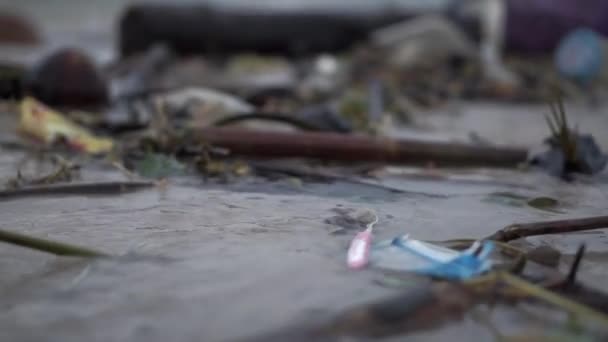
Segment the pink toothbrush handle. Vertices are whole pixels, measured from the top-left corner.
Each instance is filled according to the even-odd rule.
[[[355,236],[350,245],[347,256],[347,263],[349,268],[354,269],[359,269],[363,268],[368,264],[371,244],[372,237],[371,230],[366,230],[359,233]]]

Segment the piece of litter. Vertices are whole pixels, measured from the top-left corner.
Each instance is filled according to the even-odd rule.
[[[351,242],[347,255],[347,263],[349,268],[354,269],[361,269],[368,265],[372,239],[372,233],[373,227],[378,221],[378,217],[374,213],[374,217],[373,221],[368,224],[365,230],[358,233],[356,235]]]
[[[96,154],[108,152],[113,148],[113,142],[111,139],[95,137],[90,132],[67,119],[60,113],[49,108],[33,98],[25,97],[21,104],[20,130],[24,133],[48,145],[51,145],[56,142],[63,139],[70,147],[80,151],[92,154]]]
[[[476,242],[465,251],[459,251],[447,248],[423,241],[412,239],[407,235],[379,243],[372,249],[371,262],[374,266],[390,270],[410,272],[450,280],[462,280],[474,277],[490,270],[492,266],[492,262],[489,257],[494,248],[494,244],[490,241]]]

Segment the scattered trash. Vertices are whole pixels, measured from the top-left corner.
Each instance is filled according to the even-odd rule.
[[[31,97],[27,97],[21,102],[20,130],[27,135],[36,139],[47,145],[51,145],[62,141],[75,150],[93,154],[109,152],[114,146],[112,139],[96,137],[83,128],[78,126],[66,118],[58,112],[54,111]]]
[[[463,280],[478,276],[492,269],[492,263],[490,256],[494,248],[493,242],[487,241],[474,243],[471,247],[462,252],[418,240],[412,239],[407,235],[374,245],[371,255],[371,264],[375,267],[386,269],[417,273],[442,279]]]
[[[351,242],[347,255],[347,263],[349,268],[354,269],[361,269],[368,265],[370,251],[372,240],[372,232],[374,225],[378,222],[378,218],[376,215],[374,219],[371,223],[369,223],[364,231],[357,233],[353,240]]]

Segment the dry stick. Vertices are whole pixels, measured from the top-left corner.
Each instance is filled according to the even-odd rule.
[[[32,237],[17,233],[4,230],[0,230],[0,241],[32,249],[57,255],[66,256],[89,257],[98,257],[109,256],[106,254],[101,252],[86,248],[49,240]]]
[[[498,231],[485,239],[506,242],[529,236],[566,233],[579,231],[608,228],[608,216],[598,216],[596,217],[590,217],[586,218],[536,222],[510,225]]]
[[[113,194],[137,190],[142,188],[153,187],[156,183],[145,181],[130,181],[128,182],[110,182],[88,183],[78,183],[60,184],[45,186],[37,186],[20,188],[20,189],[0,191],[0,200],[16,198],[27,196],[42,195],[94,195]]]

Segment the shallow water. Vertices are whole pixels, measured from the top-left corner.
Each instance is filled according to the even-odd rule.
[[[556,191],[553,180],[543,175],[507,172],[511,177],[535,183],[533,194],[558,197],[569,204],[561,214],[482,201],[482,194],[506,190],[492,185],[466,186],[466,191],[455,191],[460,187],[444,182],[418,184],[417,190],[448,196],[442,198],[401,194],[390,194],[363,186],[341,183],[295,185],[291,182],[239,181],[228,186],[179,181],[162,194],[155,189],[110,196],[67,196],[59,198],[24,198],[0,202],[0,227],[34,235],[82,245],[124,256],[116,259],[92,261],[56,257],[0,244],[0,288],[5,295],[0,300],[4,308],[0,320],[3,334],[13,340],[34,340],[43,336],[45,340],[136,341],[213,341],[249,337],[288,325],[338,313],[341,309],[395,292],[373,282],[374,272],[350,272],[344,268],[345,250],[353,233],[334,234],[339,227],[325,221],[336,214],[334,208],[373,209],[381,217],[375,232],[377,239],[386,239],[406,233],[421,239],[473,238],[485,236],[510,223],[604,214],[608,186],[563,185]],[[586,242],[591,253],[608,253],[608,234],[600,231],[530,239],[533,244],[548,243],[569,255],[580,242]],[[582,278],[593,281],[606,275],[603,259],[591,258],[584,263]],[[464,337],[481,328],[464,328],[476,324],[470,323],[420,335],[423,340],[439,340],[456,329]],[[390,184],[410,190],[416,182],[395,179]],[[83,178],[99,177],[99,171],[85,168]],[[506,171],[496,171],[504,181]],[[107,171],[107,178],[120,177]],[[1,174],[11,174],[6,166]],[[492,170],[484,173],[491,178]]]

